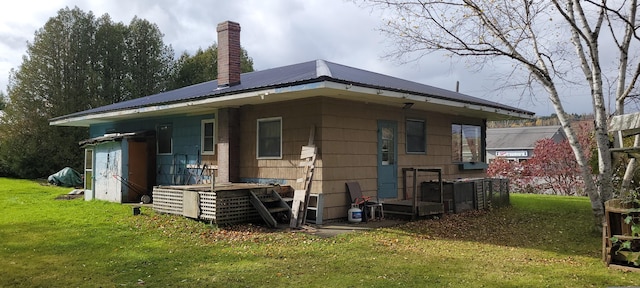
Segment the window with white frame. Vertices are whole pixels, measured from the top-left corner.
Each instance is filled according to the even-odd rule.
[[[156,139],[157,137],[157,154],[166,154],[164,155],[172,154],[172,124],[162,124],[157,126]]]
[[[84,189],[87,190],[92,190],[93,170],[93,149],[85,149],[85,155],[84,176]]]
[[[257,120],[257,158],[262,159],[282,159],[282,117],[275,117],[273,118],[265,118]]]
[[[468,162],[483,162],[481,135],[481,127],[474,125],[468,125],[452,124],[452,161],[457,163]]]
[[[424,120],[408,119],[407,118],[405,127],[406,129],[406,153],[411,153],[422,154],[426,153],[426,124]]]
[[[215,119],[205,119],[201,121],[201,153],[204,155],[211,155],[215,154]]]

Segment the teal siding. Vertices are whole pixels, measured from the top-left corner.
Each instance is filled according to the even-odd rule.
[[[201,121],[205,119],[211,119],[215,118],[215,114],[206,114],[194,116],[178,116],[150,118],[108,123],[97,124],[90,127],[90,137],[92,138],[101,136],[107,133],[123,133],[147,130],[151,130],[155,131],[157,125],[164,124],[172,124],[172,134],[173,146],[171,155],[157,155],[156,162],[156,184],[161,185],[194,184],[195,179],[191,173],[196,173],[185,168],[187,164],[196,164],[201,162],[201,156],[200,152],[201,148]],[[123,163],[126,168],[128,163]]]

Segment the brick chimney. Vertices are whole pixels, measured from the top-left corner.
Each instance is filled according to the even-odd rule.
[[[240,26],[237,22],[226,21],[217,25],[218,39],[218,67],[218,75],[217,79],[218,83],[218,87],[228,87],[240,84],[241,64]]]

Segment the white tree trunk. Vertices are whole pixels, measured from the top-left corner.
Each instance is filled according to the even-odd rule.
[[[562,127],[566,135],[577,162],[580,168],[581,176],[584,180],[585,192],[589,197],[594,218],[594,229],[601,229],[604,218],[604,208],[601,195],[592,174],[591,167],[582,147],[575,131],[572,127],[563,106],[562,107],[559,95],[552,83],[546,83],[545,87],[548,93]]]
[[[597,183],[593,183],[591,176],[591,168],[588,161],[584,161],[584,153],[581,158],[576,152],[576,146],[570,139],[570,143],[580,166],[584,173],[585,189],[591,200],[591,204],[596,223],[596,228],[601,229],[604,218],[604,202],[610,199],[613,194],[611,159],[609,148],[608,125],[605,102],[603,94],[602,77],[599,54],[599,34],[606,10],[600,9],[598,17],[592,24],[586,16],[581,2],[577,0],[569,0],[565,2],[566,10],[562,10],[558,0],[553,0],[558,10],[570,24],[571,34],[571,40],[576,50],[576,55],[580,62],[581,68],[591,91],[594,116],[595,137],[598,160],[598,166]],[[596,191],[591,192],[594,187]]]
[[[520,68],[526,67],[531,74],[524,86],[531,87],[534,79],[546,89],[580,167],[596,221],[595,228],[600,228],[604,213],[603,202],[613,197],[612,162],[609,146],[608,125],[608,115],[606,111],[603,78],[617,79],[615,96],[618,113],[622,113],[625,99],[633,89],[640,76],[640,66],[637,61],[629,60],[628,53],[631,46],[640,44],[640,38],[637,34],[636,19],[637,0],[610,3],[604,0],[581,1],[577,0],[492,1],[472,0],[448,0],[412,1],[390,0],[362,0],[377,6],[387,13],[396,13],[395,18],[385,20],[385,26],[381,30],[395,40],[397,51],[388,56],[422,56],[434,51],[446,51],[458,56],[475,58],[481,66],[486,59],[500,58],[511,60]],[[581,71],[580,78],[587,80],[579,85],[590,89],[595,119],[594,136],[597,148],[598,171],[592,171],[590,163],[572,128],[562,104],[556,87],[577,85],[574,78]],[[602,76],[602,66],[609,63],[601,63],[599,45],[616,45],[618,50],[617,76],[612,77]],[[563,32],[569,32],[575,52],[575,58],[569,56],[563,45],[566,41]],[[606,30],[610,37],[599,37],[602,30]],[[568,29],[561,32],[551,32],[555,24],[555,29]],[[567,63],[580,64],[580,71],[572,65]],[[614,71],[609,67],[603,71]]]

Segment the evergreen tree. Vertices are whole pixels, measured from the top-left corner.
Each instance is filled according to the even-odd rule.
[[[158,93],[166,89],[173,63],[173,49],[169,46],[165,46],[162,41],[163,34],[160,31],[157,25],[153,24],[146,20],[135,17],[128,26],[129,34],[126,40],[127,64],[130,73],[128,79],[128,86],[130,94],[127,100]]]
[[[217,78],[217,44],[213,44],[213,45],[204,50],[198,49],[194,55],[190,55],[185,51],[177,61],[171,83],[171,89],[175,89],[212,80]],[[253,66],[253,60],[248,55],[246,50],[242,48],[241,59],[241,72],[250,72],[254,71]]]
[[[128,75],[127,58],[127,49],[126,40],[129,34],[128,27],[122,23],[114,23],[107,14],[97,19],[98,27],[95,36],[95,47],[94,49],[95,57],[93,61],[94,81],[92,84],[96,89],[94,102],[92,106],[97,107],[126,100],[130,98],[131,93],[128,91],[126,83]]]
[[[85,13],[78,8],[61,10],[36,32],[33,42],[28,44],[27,52],[20,67],[12,71],[8,88],[9,102],[0,121],[0,174],[27,178],[44,177],[66,166],[81,170],[83,158],[77,143],[88,136],[87,128],[49,126],[48,119],[100,106],[156,93],[166,89],[166,84],[174,61],[172,48],[163,44],[162,35],[157,26],[142,19],[134,18],[128,26],[121,23],[113,23],[107,14],[97,19],[91,12]]]
[[[0,111],[5,109],[4,108],[6,107],[7,103],[7,101],[6,96],[3,91],[0,91]]]
[[[49,126],[48,119],[60,115],[72,113],[89,107],[89,82],[91,51],[95,26],[93,14],[84,12],[76,8],[72,10],[67,8],[59,11],[57,17],[51,19],[35,33],[34,41],[28,44],[27,55],[23,57],[23,62],[19,69],[12,71],[8,91],[10,102],[0,123],[0,134],[4,135],[0,144],[0,164],[9,175],[32,178],[42,177],[66,166],[78,168],[80,163],[77,140],[86,135],[86,129],[78,128],[63,129]]]

